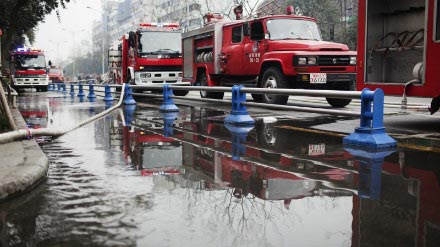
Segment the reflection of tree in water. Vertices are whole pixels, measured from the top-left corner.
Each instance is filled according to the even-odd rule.
[[[279,236],[275,241],[283,241],[286,237],[284,232],[296,230],[304,223],[302,218],[308,216],[302,215],[295,208],[295,202],[301,203],[311,213],[315,210],[320,210],[331,211],[338,207],[338,203],[336,199],[331,197],[318,195],[319,201],[308,198],[303,198],[300,200],[291,199],[292,203],[289,208],[289,200],[264,200],[251,193],[246,189],[235,187],[234,188],[228,187],[220,182],[215,182],[210,177],[198,174],[189,173],[182,176],[173,176],[172,179],[176,189],[180,187],[179,192],[175,193],[186,206],[185,211],[186,215],[185,224],[189,227],[202,223],[201,227],[205,227],[210,231],[214,231],[218,233],[207,237],[216,238],[210,240],[233,246],[248,245],[255,243],[258,246],[274,243],[273,236]],[[343,237],[344,241],[349,241],[351,237],[351,232],[330,231],[325,234],[329,239],[338,235]]]

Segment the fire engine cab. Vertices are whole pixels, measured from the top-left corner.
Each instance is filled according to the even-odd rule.
[[[218,16],[211,14],[206,16],[208,24],[201,28],[183,34],[183,80],[197,85],[208,86],[231,86],[235,84],[265,88],[296,88],[346,90],[355,90],[356,62],[356,53],[343,44],[323,41],[320,34],[316,20],[310,17],[293,15],[293,7],[289,6],[287,15],[272,15],[249,20],[241,20],[241,8],[234,9],[238,20],[224,21]],[[288,99],[287,95],[257,95],[252,95],[255,100],[262,100],[266,103],[286,104]],[[350,103],[350,99],[327,98],[328,103],[335,107],[343,107]],[[224,93],[212,92],[201,92],[202,97],[222,99]]]
[[[47,91],[47,87],[49,79],[46,68],[46,62],[44,53],[42,50],[33,48],[30,49],[26,48],[18,48],[10,54],[10,58],[11,76],[12,86],[17,89],[22,88],[35,88],[39,91]]]
[[[440,78],[437,72],[440,67],[438,58],[440,54],[440,0],[359,0],[358,29],[358,67],[357,84],[358,90],[367,87],[371,89],[380,88],[387,94],[404,96],[402,103],[406,104],[406,96],[417,96],[433,98],[430,109],[432,115],[440,106]]]
[[[114,82],[119,84],[123,82],[138,85],[147,85],[168,83],[180,85],[184,84],[189,86],[189,83],[182,83],[182,68],[181,37],[181,30],[178,24],[168,23],[141,23],[139,27],[136,31],[132,31],[122,37],[117,44],[110,48],[109,53],[109,65],[112,77]]]

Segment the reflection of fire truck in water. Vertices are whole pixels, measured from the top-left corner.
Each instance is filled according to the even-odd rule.
[[[208,15],[207,20],[221,19],[217,22],[212,22],[201,28],[184,33],[182,42],[183,50],[183,80],[203,86],[231,86],[235,84],[240,84],[263,88],[297,88],[347,90],[355,90],[356,53],[343,44],[322,41],[316,20],[311,17],[293,15],[293,7],[288,7],[288,15],[275,15],[247,20],[240,20],[241,6],[234,9],[238,20],[230,21],[222,21],[220,16]],[[286,104],[289,96],[283,95],[253,94],[252,97],[257,100],[262,100],[266,103]],[[351,99],[344,99],[326,98],[329,104],[336,107],[343,107],[350,103]],[[223,99],[224,92],[209,92],[201,91],[201,97]]]
[[[110,48],[109,53],[109,64],[111,76],[114,82],[120,84],[124,82],[137,85],[147,85],[167,83],[178,84],[182,84],[182,64],[181,41],[181,31],[178,24],[156,23],[141,23],[139,28],[135,31],[132,31],[122,37],[118,44]]]
[[[136,169],[140,170],[142,175],[173,174],[179,174],[182,166],[182,147],[181,143],[171,138],[166,137],[162,135],[140,130],[136,128],[130,128],[126,126],[123,126],[122,134],[124,155],[129,159]],[[154,124],[148,124],[151,129],[162,130],[161,124],[159,127]]]
[[[44,52],[38,49],[19,48],[10,54],[10,58],[11,76],[12,85],[15,89],[26,88],[35,88],[39,91],[47,91],[47,87],[49,80],[48,75],[46,69],[46,62]]]
[[[358,67],[357,84],[358,90],[367,87],[371,89],[382,88],[386,94],[397,95],[419,96],[433,98],[430,109],[432,114],[440,108],[440,79],[438,74],[440,50],[440,1],[431,0],[363,0],[359,2],[358,29]],[[401,103],[406,104],[406,96]]]
[[[20,107],[20,112],[28,127],[29,128],[37,129],[39,128],[43,128],[47,127],[48,121],[48,109],[47,105],[43,102],[37,101],[33,102],[30,102]]]

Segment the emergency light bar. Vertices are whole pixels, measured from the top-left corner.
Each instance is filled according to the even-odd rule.
[[[179,24],[175,23],[160,23],[153,22],[149,23],[140,23],[140,26],[143,27],[177,27],[175,28],[179,27]]]

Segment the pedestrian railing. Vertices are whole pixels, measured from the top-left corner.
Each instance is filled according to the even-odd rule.
[[[173,90],[203,91],[210,92],[232,92],[232,100],[230,101],[207,99],[197,99],[197,100],[221,102],[229,102],[232,106],[230,113],[224,120],[227,124],[239,126],[246,126],[254,124],[254,119],[249,115],[246,106],[262,107],[281,110],[289,110],[355,117],[360,117],[360,126],[356,128],[354,132],[343,139],[344,144],[352,146],[358,146],[373,149],[378,149],[391,148],[397,145],[396,141],[385,132],[383,121],[384,115],[384,92],[380,89],[373,90],[366,89],[359,91],[317,90],[293,89],[251,88],[247,88],[241,85],[231,87],[183,86],[172,85],[171,84],[146,86],[132,85],[126,85],[124,99],[124,104],[133,106],[136,102],[133,97],[132,89],[158,90],[162,91],[163,102],[159,110],[162,112],[178,112],[179,108],[174,104],[174,99],[191,99],[180,96],[173,96]],[[352,99],[361,99],[361,107],[360,112],[336,109],[328,109],[282,105],[278,105],[250,102],[246,102],[246,93],[257,94],[272,94],[298,96],[321,97]],[[78,97],[84,97],[83,86],[87,84],[89,93],[87,98],[95,98],[94,87],[104,87],[104,101],[113,101],[110,88],[113,87],[120,87],[120,85],[97,85],[90,82],[84,85],[82,81],[75,83],[70,83],[70,94],[74,96],[74,87],[78,85]],[[66,92],[65,83],[59,87],[58,91]]]

